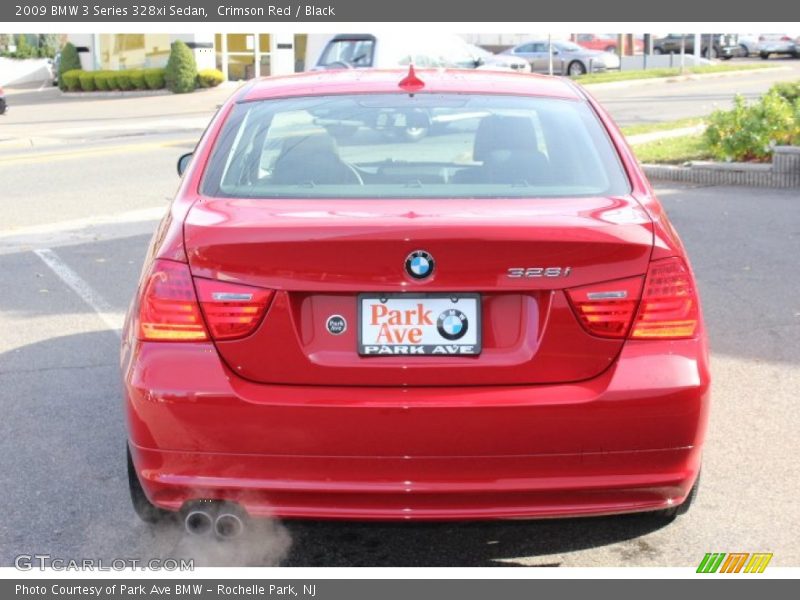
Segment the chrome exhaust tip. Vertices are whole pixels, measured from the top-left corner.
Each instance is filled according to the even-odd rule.
[[[200,509],[196,509],[187,513],[187,514],[184,520],[184,525],[187,532],[191,534],[200,536],[208,534],[212,530],[213,524],[212,515],[207,511]]]
[[[222,512],[217,517],[214,524],[215,534],[221,539],[231,539],[240,536],[244,530],[244,524],[241,518],[237,515],[231,512]]]

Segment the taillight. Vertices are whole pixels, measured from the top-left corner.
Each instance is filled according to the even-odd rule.
[[[784,35],[781,39],[781,41],[792,41],[792,39],[790,36],[786,35]]]
[[[612,338],[623,338],[627,336],[637,308],[642,287],[642,277],[629,278],[584,286],[567,290],[568,296],[582,325],[588,332],[601,337]]]
[[[144,288],[139,307],[137,332],[140,339],[150,341],[200,341],[208,338],[194,289],[188,265],[167,260],[155,260],[149,276]]]
[[[631,334],[632,338],[642,339],[649,338],[689,338],[695,335],[699,322],[699,302],[691,275],[688,268],[682,259],[675,257],[651,262],[642,294],[641,305]]]
[[[229,340],[244,337],[253,332],[262,320],[273,294],[272,290],[213,280],[196,278],[195,283],[203,313],[212,336],[216,340]]]

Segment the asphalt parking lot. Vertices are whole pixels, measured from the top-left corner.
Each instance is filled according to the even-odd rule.
[[[690,514],[669,525],[648,516],[523,522],[427,524],[381,524],[261,521],[243,539],[222,543],[189,537],[170,523],[154,529],[138,521],[129,505],[124,458],[125,433],[118,368],[118,326],[133,292],[150,235],[177,184],[175,157],[192,147],[198,130],[169,126],[143,138],[87,134],[46,149],[0,149],[0,291],[0,515],[0,566],[12,565],[17,554],[48,553],[62,558],[193,557],[198,565],[375,566],[481,566],[504,565],[623,566],[695,566],[706,552],[774,552],[773,566],[800,566],[796,505],[800,490],[796,405],[800,376],[800,305],[797,293],[797,257],[800,253],[800,212],[798,191],[658,184],[658,193],[687,246],[698,277],[711,339],[714,400],[700,495]],[[209,114],[218,99],[212,95],[194,98],[198,114]]]

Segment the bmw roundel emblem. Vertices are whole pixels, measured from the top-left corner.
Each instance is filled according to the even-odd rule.
[[[418,250],[409,254],[405,262],[405,268],[409,276],[415,279],[423,279],[428,277],[434,272],[435,263],[431,254],[422,250]]]
[[[446,339],[452,341],[457,340],[464,336],[468,330],[469,324],[468,320],[465,314],[459,310],[455,309],[448,309],[441,313],[437,320],[437,329],[440,335]]]

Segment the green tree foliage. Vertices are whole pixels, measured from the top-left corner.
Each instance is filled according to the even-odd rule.
[[[185,93],[194,91],[197,79],[197,69],[193,53],[183,41],[177,40],[171,44],[171,51],[164,75],[167,88],[174,93]]]
[[[76,48],[72,43],[67,42],[62,49],[59,67],[59,87],[63,90],[67,90],[63,80],[63,74],[73,70],[80,70],[81,66],[80,59]]]

